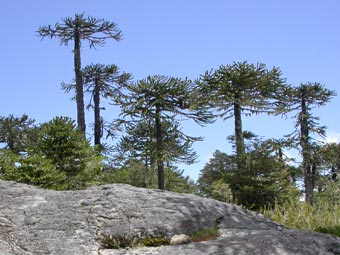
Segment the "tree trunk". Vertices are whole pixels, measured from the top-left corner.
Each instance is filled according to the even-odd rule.
[[[338,152],[336,164],[337,170],[336,168],[337,174],[338,176],[340,169],[340,143],[338,143]]]
[[[245,153],[245,149],[244,142],[242,126],[241,107],[239,103],[235,101],[234,104],[234,111],[235,131],[235,140],[236,148],[237,162],[238,170],[242,170],[244,167],[244,161],[243,157]]]
[[[312,205],[313,203],[313,192],[315,184],[314,180],[315,178],[315,166],[314,168],[312,162],[311,151],[309,141],[308,113],[306,103],[303,95],[302,98],[301,102],[300,125],[300,130],[301,134],[300,143],[302,150],[303,163],[302,164],[304,177],[305,199],[306,202]]]
[[[99,80],[97,79],[95,79],[94,96],[93,94],[94,106],[94,144],[98,146],[99,146],[99,150],[101,150],[101,139],[102,131],[101,133],[102,126],[100,114],[100,87]]]
[[[74,69],[75,73],[76,89],[76,93],[77,115],[77,122],[79,130],[81,130],[85,137],[86,128],[85,121],[84,101],[83,84],[81,69],[81,55],[80,53],[81,49],[80,37],[80,33],[77,28],[75,28],[74,43]]]
[[[164,190],[165,186],[164,183],[164,171],[163,152],[163,138],[161,120],[161,110],[159,105],[157,103],[156,106],[156,116],[155,121],[156,129],[157,155],[157,159],[158,179],[158,188],[162,190]]]

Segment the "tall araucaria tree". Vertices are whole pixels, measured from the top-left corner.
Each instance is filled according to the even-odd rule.
[[[54,27],[50,25],[40,27],[37,34],[42,37],[58,38],[60,40],[60,44],[67,46],[70,41],[74,43],[73,53],[74,55],[74,65],[76,89],[77,117],[77,121],[78,127],[83,133],[85,135],[86,126],[85,121],[84,98],[83,91],[83,82],[81,68],[81,41],[88,41],[90,48],[95,48],[98,46],[104,46],[106,39],[113,39],[119,42],[122,38],[122,34],[115,23],[107,21],[103,19],[99,19],[91,16],[85,17],[84,13],[80,14],[75,14],[75,17],[67,17],[62,19],[62,23],[56,23]]]
[[[315,187],[315,180],[317,173],[313,144],[314,144],[312,134],[317,134],[324,137],[326,128],[325,126],[320,126],[318,122],[319,118],[312,115],[311,111],[313,108],[323,106],[327,103],[336,95],[335,91],[329,90],[319,83],[316,82],[312,83],[310,82],[305,84],[301,83],[299,87],[288,89],[285,94],[286,98],[283,102],[285,104],[289,111],[299,111],[295,116],[296,120],[295,131],[293,134],[301,147],[301,153],[303,160],[302,164],[304,180],[305,196],[305,201],[313,205],[313,191]]]
[[[115,149],[117,153],[118,158],[129,160],[130,159],[137,159],[144,162],[145,166],[152,168],[156,162],[157,155],[155,127],[154,121],[150,120],[142,120],[136,123],[131,123],[126,128],[126,135],[122,136]],[[192,164],[197,160],[197,155],[192,147],[194,141],[199,140],[194,137],[186,136],[180,129],[180,125],[178,121],[174,121],[162,120],[162,128],[164,153],[163,157],[168,166],[172,166],[172,164],[177,163]]]
[[[235,139],[236,147],[236,154],[238,158],[238,168],[242,170],[244,161],[242,158],[245,153],[245,149],[242,126],[242,114],[247,116],[255,114],[264,113],[273,114],[277,112],[275,108],[275,102],[280,99],[281,90],[284,88],[285,82],[279,69],[275,67],[270,70],[268,70],[265,64],[259,63],[256,65],[245,62],[235,62],[231,65],[221,66],[215,71],[208,71],[202,76],[198,82],[201,92],[201,96],[207,99],[209,104],[219,112],[219,116],[224,117],[224,119],[234,118]]]
[[[94,112],[94,144],[98,146],[100,150],[102,149],[101,138],[103,134],[104,123],[100,114],[101,110],[106,109],[101,106],[101,98],[119,97],[120,91],[121,86],[127,85],[132,76],[131,74],[125,72],[121,73],[120,72],[119,68],[115,65],[92,64],[85,67],[82,71],[84,87],[84,92],[90,94],[90,100],[86,109],[93,108]],[[62,87],[68,92],[75,88],[75,84],[67,85],[66,84]]]
[[[185,79],[181,79],[170,77],[157,75],[155,76],[149,76],[145,79],[141,80],[134,84],[127,86],[129,95],[121,102],[122,117],[128,117],[133,121],[138,122],[148,120],[154,122],[154,131],[156,143],[156,156],[158,176],[158,189],[164,189],[164,162],[166,157],[164,142],[165,137],[164,128],[162,124],[166,122],[175,122],[179,116],[183,119],[190,119],[201,125],[207,124],[212,122],[212,116],[204,104],[197,104],[195,95],[196,95],[195,85],[192,81]]]

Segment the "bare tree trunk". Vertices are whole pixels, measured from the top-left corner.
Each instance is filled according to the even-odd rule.
[[[313,192],[315,184],[315,167],[313,167],[312,161],[311,150],[309,142],[309,138],[308,117],[308,113],[305,100],[303,97],[301,102],[300,125],[300,130],[301,134],[300,143],[302,150],[303,163],[302,164],[303,168],[305,195],[305,201],[310,204],[312,205],[313,203]]]
[[[95,81],[95,85],[93,98],[94,102],[94,144],[100,147],[99,148],[101,151],[101,139],[102,131],[101,133],[102,126],[100,114],[100,93],[99,82],[97,78]]]
[[[243,135],[242,124],[241,107],[238,102],[235,102],[234,105],[234,111],[235,131],[235,139],[236,149],[237,161],[237,165],[239,170],[243,170],[244,166],[244,161],[243,157],[245,153],[244,139]]]
[[[81,53],[80,55],[81,48],[80,37],[78,29],[76,27],[75,31],[74,40],[74,69],[75,73],[76,89],[76,93],[77,115],[77,122],[79,130],[81,130],[85,137],[86,128],[85,121],[84,101],[83,84],[81,68]]]
[[[165,186],[164,181],[164,171],[163,152],[163,135],[162,131],[161,118],[160,119],[161,113],[160,107],[157,103],[156,108],[156,116],[155,120],[156,130],[157,153],[157,159],[158,179],[158,188],[162,190],[164,190]]]

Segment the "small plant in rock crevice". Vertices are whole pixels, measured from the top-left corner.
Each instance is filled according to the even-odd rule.
[[[198,242],[210,240],[218,238],[221,235],[219,231],[219,226],[221,222],[223,219],[223,217],[220,217],[215,220],[215,223],[213,227],[206,227],[197,231],[196,231],[191,234],[191,240],[194,242]]]
[[[103,235],[100,240],[101,242],[101,248],[106,249],[117,249],[130,247],[132,246],[132,242],[129,238],[122,236],[107,235]]]
[[[142,246],[151,247],[155,247],[163,245],[169,245],[170,243],[170,242],[169,238],[161,236],[158,236],[154,237],[148,237],[140,241],[139,242],[138,244]]]
[[[103,235],[100,239],[101,243],[101,248],[104,249],[118,249],[132,247],[138,246],[155,247],[163,245],[169,245],[170,243],[170,239],[165,236],[151,236],[137,240],[133,238],[129,238],[124,236],[106,235]]]
[[[170,245],[170,239],[165,235],[160,235],[152,236],[152,235],[142,238],[138,239],[131,237],[105,234],[101,236],[100,240],[102,249],[117,249],[133,247],[142,246],[151,247],[155,247],[163,245]],[[191,233],[190,237],[191,237],[192,242],[198,242],[210,240],[218,238],[220,236],[219,229],[219,225],[222,219],[221,218],[216,219],[213,227],[207,227]]]
[[[207,227],[192,233],[191,238],[192,241],[194,242],[198,242],[210,240],[218,238],[220,235],[219,231],[218,224],[216,224],[212,227]]]

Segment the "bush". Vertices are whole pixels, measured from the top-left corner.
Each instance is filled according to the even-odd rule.
[[[328,199],[324,199],[316,202],[314,206],[312,206],[305,202],[301,201],[296,202],[290,201],[283,205],[276,205],[274,209],[270,210],[264,210],[263,214],[284,225],[290,228],[305,229],[340,236],[340,205],[334,204],[327,200]]]

